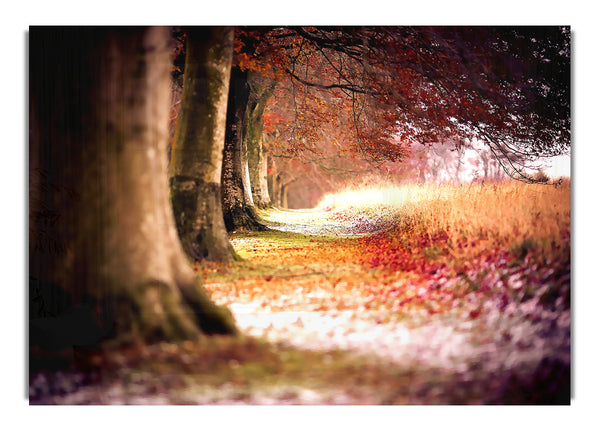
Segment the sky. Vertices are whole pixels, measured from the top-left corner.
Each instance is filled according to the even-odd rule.
[[[571,155],[564,155],[552,158],[551,157],[550,167],[544,170],[546,174],[552,178],[565,177],[570,177],[571,173]]]

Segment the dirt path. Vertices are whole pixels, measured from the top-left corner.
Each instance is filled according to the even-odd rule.
[[[262,213],[263,220],[267,226],[271,229],[279,231],[296,233],[309,236],[326,237],[353,238],[375,233],[389,228],[388,224],[384,223],[382,217],[372,217],[362,216],[344,219],[342,216],[343,212],[331,210],[289,210],[273,209]]]
[[[298,234],[288,246],[281,247],[282,237],[277,245],[268,236],[255,238],[240,237],[233,240],[234,245],[252,262],[274,262],[307,246],[301,243],[295,248],[293,241],[313,241],[312,251],[283,263],[268,278],[289,267],[300,266],[284,278],[284,286],[271,279],[276,295],[259,296],[252,301],[224,300],[232,309],[240,326],[247,334],[303,349],[322,351],[344,350],[360,356],[376,358],[391,367],[400,367],[404,370],[430,370],[434,374],[443,369],[467,382],[485,381],[491,376],[518,381],[526,381],[537,378],[539,373],[564,373],[563,365],[570,363],[570,311],[557,312],[544,309],[534,300],[524,303],[503,304],[500,299],[469,294],[463,303],[445,312],[431,314],[426,306],[400,314],[395,313],[389,303],[374,309],[368,305],[372,295],[384,285],[416,290],[415,295],[426,297],[432,283],[412,286],[400,276],[381,276],[343,259],[336,263],[335,253],[349,253],[344,250],[345,241],[383,231],[389,227],[379,218],[369,218],[365,215],[341,220],[340,214],[332,211],[285,211],[275,210],[264,215],[270,229]],[[312,283],[296,277],[312,277]],[[449,287],[456,280],[443,280]],[[331,254],[318,253],[330,249]],[[311,262],[310,266],[302,266],[303,262]],[[501,387],[507,381],[498,381]]]

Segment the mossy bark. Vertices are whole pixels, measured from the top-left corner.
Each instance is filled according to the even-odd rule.
[[[167,28],[116,28],[102,27],[34,28],[30,31],[30,241],[29,258],[30,280],[30,342],[52,350],[77,345],[93,346],[105,338],[153,340],[197,339],[204,333],[237,333],[230,311],[213,303],[192,270],[179,243],[168,197],[166,148],[167,144],[170,64]]]
[[[247,155],[243,145],[243,138],[245,134],[246,124],[244,120],[250,89],[247,80],[248,71],[242,71],[237,67],[233,67],[231,76],[227,114],[227,123],[225,137],[225,146],[223,156],[222,183],[222,198],[224,221],[228,231],[243,230],[249,231],[258,230],[266,229],[259,221],[251,198],[247,169]]]
[[[171,156],[170,189],[177,230],[185,251],[194,260],[230,261],[237,258],[228,237],[224,222],[220,190],[228,94],[233,47],[233,29],[222,27],[198,27],[187,29],[187,44],[181,112]]]
[[[272,80],[268,80],[256,73],[249,73],[248,80],[250,87],[250,94],[245,115],[246,125],[246,134],[244,139],[247,146],[248,162],[248,171],[254,205],[260,208],[268,207],[271,203],[268,191],[267,174],[267,156],[264,148],[263,135],[263,129],[264,121],[262,116],[265,110],[267,103],[273,92],[275,87],[276,81]]]

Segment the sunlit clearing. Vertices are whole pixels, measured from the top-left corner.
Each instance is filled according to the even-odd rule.
[[[342,234],[347,230],[345,224],[339,220],[332,218],[327,209],[319,208],[314,209],[298,210],[284,210],[272,209],[268,211],[259,211],[262,219],[271,229],[279,231],[321,236]]]
[[[430,185],[413,185],[395,186],[391,185],[379,186],[371,186],[359,189],[350,188],[338,193],[328,194],[322,199],[316,208],[323,209],[367,208],[372,207],[396,207],[401,206],[409,202],[412,203],[442,198],[443,194],[440,191],[440,186],[432,184]]]
[[[268,222],[281,224],[283,229],[289,224],[293,225],[297,224],[313,222],[315,221],[315,214],[316,210],[312,210],[308,209],[304,210],[284,210],[274,209],[274,210],[261,213],[262,218]]]

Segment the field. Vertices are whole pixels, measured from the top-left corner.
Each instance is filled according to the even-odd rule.
[[[570,395],[571,339],[571,226],[570,182],[554,186],[519,184],[391,186],[360,190],[348,190],[325,197],[316,209],[304,211],[269,209],[260,213],[268,231],[232,233],[232,244],[244,261],[226,264],[198,263],[195,268],[214,300],[231,308],[244,336],[237,339],[213,337],[197,343],[161,344],[85,354],[69,372],[41,372],[29,385],[32,403],[112,404],[569,404]]]

